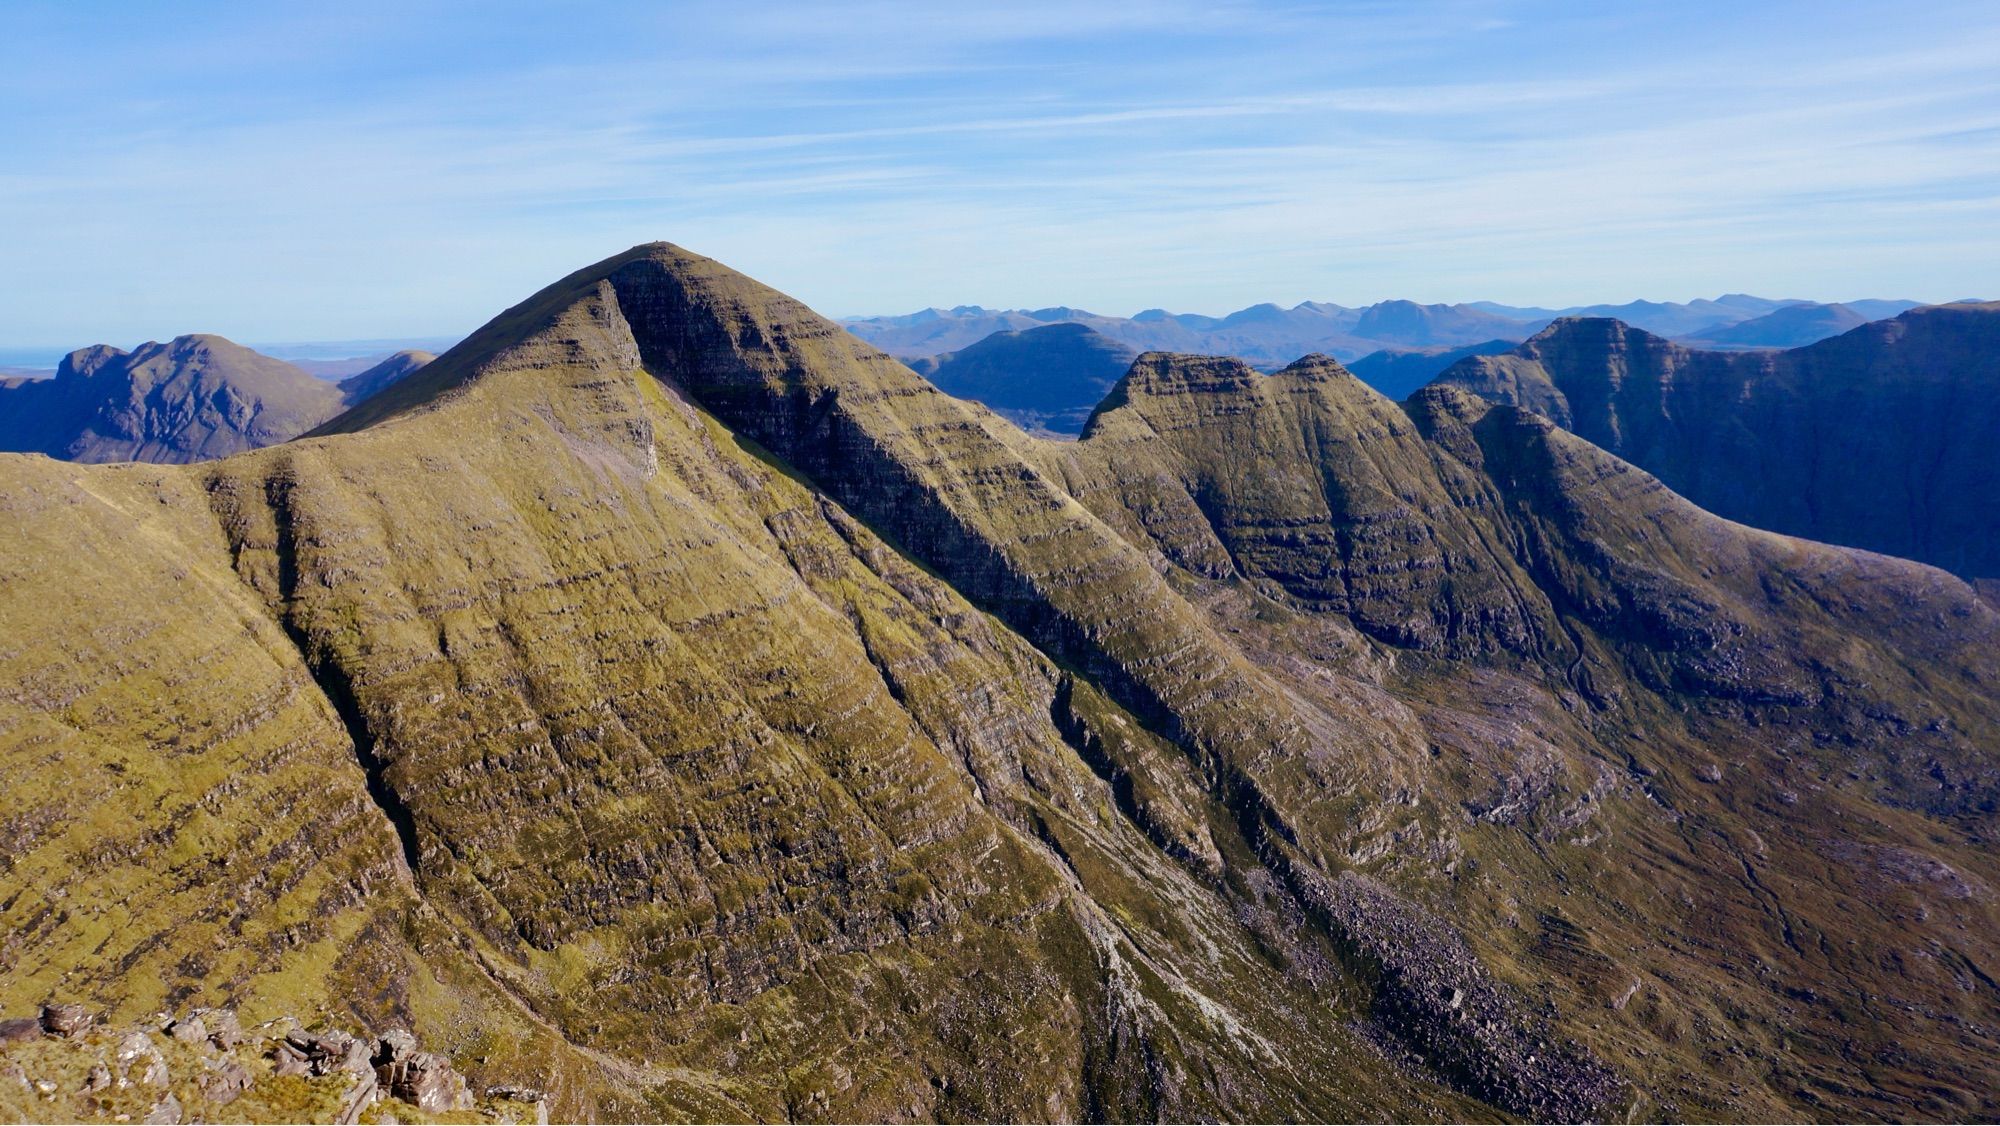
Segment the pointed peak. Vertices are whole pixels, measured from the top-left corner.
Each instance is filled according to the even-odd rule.
[[[642,244],[572,273],[508,309],[429,364],[314,431],[309,437],[364,429],[390,419],[438,405],[493,374],[553,368],[589,367],[633,371],[688,350],[710,348],[730,352],[740,361],[731,376],[779,385],[795,380],[810,381],[839,366],[797,363],[801,346],[850,349],[863,358],[874,379],[896,371],[928,389],[918,376],[790,297],[712,259],[665,241]]]

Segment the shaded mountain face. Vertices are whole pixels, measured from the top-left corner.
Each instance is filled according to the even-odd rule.
[[[130,353],[101,344],[69,354],[52,380],[0,381],[0,450],[43,453],[59,459],[86,462],[136,461],[183,465],[288,441],[401,379],[435,357],[413,349],[397,353],[334,385],[286,362],[262,355],[216,335],[181,336],[166,344],[149,343]]]
[[[0,449],[43,453],[60,459],[93,462],[136,461],[183,463],[210,459],[286,440],[335,415],[344,404],[340,391],[298,369],[214,335],[190,335],[163,344],[149,343],[130,353],[101,344],[69,354],[52,379],[0,389]]]
[[[2000,578],[2000,462],[1991,455],[1992,436],[2000,433],[2000,303],[1924,307],[1791,352],[1744,354],[1692,350],[1610,320],[1562,320],[1509,354],[1465,359],[1438,378],[1491,400],[1521,405],[1657,475],[1670,487],[1716,513],[1754,526],[1921,560],[1977,580]]]
[[[1413,350],[1384,350],[1371,353],[1347,365],[1348,370],[1375,390],[1392,399],[1401,400],[1429,383],[1438,375],[1460,360],[1470,356],[1495,354],[1511,350],[1516,343],[1505,339],[1496,339],[1456,348],[1436,348]]]
[[[787,1119],[1444,1119],[1992,1117],[2000,929],[1994,852],[2000,618],[1963,583],[1935,569],[1731,525],[1531,413],[1435,387],[1400,409],[1321,356],[1266,377],[1231,359],[1142,355],[1073,442],[1043,442],[953,397],[794,302],[707,259],[655,243],[566,277],[307,439],[201,466],[103,468],[0,457],[0,569],[0,762],[6,763],[0,1007],[74,997],[124,1014],[228,999],[255,1016],[324,1006],[370,1028],[406,1022],[480,1082],[532,1081],[565,1117]]]
[[[351,405],[366,399],[413,373],[436,358],[435,354],[419,350],[401,350],[364,370],[339,381],[338,385],[346,404]]]
[[[1138,353],[1082,324],[1072,322],[1052,324],[1017,332],[996,333],[962,351],[912,361],[909,366],[947,393],[987,405],[1026,430],[1073,435],[1079,433],[1092,410],[1124,373]]]

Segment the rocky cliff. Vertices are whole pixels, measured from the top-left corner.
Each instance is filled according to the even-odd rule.
[[[1399,408],[1319,357],[1267,378],[1229,361],[1142,356],[1074,443],[1042,442],[935,387],[797,304],[707,259],[654,243],[569,276],[307,439],[197,467],[93,467],[0,457],[0,509],[19,534],[0,542],[0,757],[18,783],[0,796],[0,1008],[82,1000],[117,1017],[229,1004],[250,1019],[324,1010],[349,1027],[410,1026],[472,1082],[530,1084],[564,1117],[775,1119],[1974,1117],[1993,1114],[1995,924],[1996,614],[1944,572],[1732,526],[1530,414],[1436,389]]]
[[[1498,402],[1519,404],[1660,477],[1669,487],[1719,515],[1758,527],[1925,561],[1972,579],[2000,578],[2000,462],[1991,456],[1991,439],[2000,427],[2000,303],[1965,303],[1916,309],[1812,345],[1780,353],[1723,353],[1691,350],[1608,319],[1561,320],[1508,355],[1465,358],[1437,379]]]

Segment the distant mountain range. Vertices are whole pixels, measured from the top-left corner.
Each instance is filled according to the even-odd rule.
[[[1722,328],[1712,329],[1682,338],[1682,342],[1701,347],[1725,349],[1786,348],[1800,347],[1837,335],[1875,319],[1849,304],[1786,306],[1765,315]],[[1892,316],[1907,310],[1897,309],[1879,316]]]
[[[53,379],[0,379],[0,450],[41,453],[68,461],[187,463],[212,459],[285,441],[316,426],[429,362],[430,353],[402,351],[335,385],[287,363],[215,335],[195,333],[165,343],[149,342],[130,352],[102,344],[78,350],[63,358]]]
[[[1693,348],[1608,317],[1562,317],[1519,346],[1499,339],[1461,347],[1377,351],[1348,364],[1353,374],[1390,398],[1403,399],[1432,382],[1459,386],[1488,400],[1528,408],[1660,477],[1668,486],[1715,513],[1753,526],[1929,562],[1991,586],[2000,576],[2000,468],[1990,446],[2000,429],[2000,303],[1960,303],[1907,310],[1892,319],[1866,323],[1854,305],[1789,305],[1712,333],[1712,342]],[[1078,321],[994,334],[962,350],[910,363],[948,393],[982,402],[1030,431],[1076,436],[1133,360],[1132,348]],[[1392,309],[1378,320],[1416,330],[1423,316]],[[1790,350],[1759,347],[1803,336],[1815,339]],[[1822,341],[1816,335],[1845,325],[1845,333]]]
[[[1262,368],[1276,369],[1305,354],[1322,353],[1347,362],[1373,352],[1461,348],[1494,340],[1521,341],[1561,316],[1612,317],[1660,336],[1698,338],[1728,347],[1791,347],[1918,306],[1914,301],[1868,299],[1834,305],[1733,294],[1685,303],[1641,301],[1550,309],[1481,302],[1426,305],[1395,299],[1357,308],[1310,301],[1288,308],[1263,303],[1220,317],[1152,309],[1126,319],[1064,306],[1027,310],[993,310],[970,304],[903,315],[850,318],[840,323],[857,336],[900,358],[921,358],[961,349],[994,333],[1057,323],[1079,323],[1136,351],[1163,351],[1236,356]],[[1779,319],[1725,338],[1716,335],[1782,313]]]
[[[1791,351],[1731,352],[1694,350],[1609,318],[1563,318],[1512,351],[1461,359],[1438,378],[1490,401],[1524,407],[1659,477],[1667,486],[1712,512],[1760,528],[1924,561],[1976,580],[2000,580],[2000,460],[1993,447],[2000,430],[2000,302],[1921,307]]]

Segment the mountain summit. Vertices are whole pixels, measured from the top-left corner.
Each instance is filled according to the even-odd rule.
[[[227,999],[250,1011],[337,1010],[364,1027],[410,1026],[481,1083],[530,1077],[564,1117],[931,1120],[1991,1117],[2000,1002],[1979,967],[2000,963],[2000,867],[1985,844],[2000,791],[2000,617],[1964,583],[1930,567],[1741,528],[1696,509],[1648,475],[1524,410],[1433,387],[1399,408],[1320,355],[1266,377],[1235,360],[1141,355],[1074,442],[1042,441],[950,395],[787,297],[679,247],[652,243],[575,273],[514,307],[447,354],[301,440],[199,466],[104,468],[0,456],[0,572],[0,761],[6,768],[0,1007],[73,1000],[125,1015]]]

